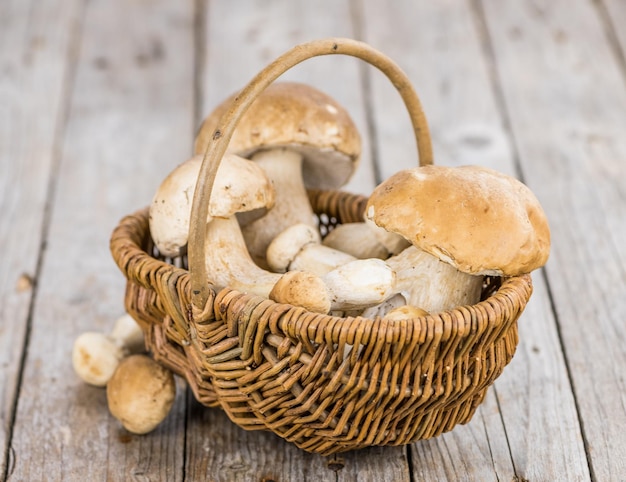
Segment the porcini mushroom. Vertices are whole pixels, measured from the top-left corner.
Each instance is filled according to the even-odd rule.
[[[411,246],[386,261],[396,273],[399,290],[406,298],[406,304],[418,306],[430,312],[434,312],[477,302],[480,297],[483,275],[514,276],[529,272],[544,265],[548,258],[550,243],[550,234],[546,217],[538,201],[530,189],[516,179],[493,170],[476,166],[450,167],[429,165],[398,172],[379,185],[370,196],[366,209],[367,217],[386,230],[401,235],[411,242]]]
[[[235,214],[272,205],[274,200],[272,184],[262,170],[250,161],[231,155],[229,157],[240,159],[246,167],[256,171],[252,176],[241,171],[247,191],[246,195],[251,201],[242,203],[239,197],[225,196],[221,198],[222,208],[219,213],[227,216],[215,215],[207,222],[205,236],[205,261],[209,280],[218,290],[225,287],[269,298],[275,284],[280,280],[282,275],[264,270],[252,261],[246,246]],[[315,290],[307,286],[320,284],[303,273],[299,273],[290,279],[299,286],[299,290],[287,290],[273,293],[271,297],[274,301],[302,306],[314,312],[326,313],[330,307],[330,299],[318,295],[314,300],[306,296]],[[237,183],[234,179],[229,191],[238,190]],[[211,199],[216,195],[212,192]]]
[[[149,209],[149,224],[151,235],[161,254],[172,257],[182,255],[187,244],[192,202],[194,192],[203,157],[197,155],[177,166],[162,182],[158,188]],[[274,202],[274,192],[260,167],[246,159],[233,155],[225,155],[221,161],[209,204],[209,214],[207,221],[215,216],[228,217],[236,212],[268,209]],[[253,189],[253,185],[260,179],[264,179],[269,189],[263,190]]]
[[[274,184],[276,191],[276,204],[265,216],[248,223],[242,221],[242,231],[253,260],[261,266],[265,266],[265,256],[268,245],[275,236],[289,226],[298,223],[314,225],[314,216],[305,188],[336,189],[348,181],[357,166],[361,148],[359,133],[347,112],[329,96],[305,84],[289,82],[277,82],[266,88],[256,99],[239,121],[228,146],[229,151],[254,160],[263,168]],[[205,119],[196,138],[195,152],[199,154],[205,152],[209,139],[213,136],[217,123],[230,106],[233,96],[221,104]]]
[[[370,258],[387,259],[392,253],[378,238],[375,231],[366,222],[353,222],[338,225],[330,231],[322,241],[323,245],[349,254],[359,259],[366,259]],[[400,238],[406,243],[398,252],[407,247],[409,243],[404,238]]]
[[[325,246],[321,242],[321,236],[316,228],[302,223],[298,223],[288,227],[276,236],[268,246],[266,256],[268,265],[272,271],[281,273],[293,270],[307,271],[322,276],[340,266],[356,259],[355,257],[341,251]]]
[[[121,362],[107,385],[107,400],[110,413],[130,432],[137,434],[145,434],[155,429],[167,416],[174,402],[176,393],[175,381],[172,372],[159,364],[151,358],[145,355],[131,355]]]
[[[309,311],[324,314],[328,313],[331,309],[331,302],[329,293],[322,279],[311,273],[296,271],[290,271],[280,277],[273,287],[268,296],[272,300],[283,303],[301,307]]]
[[[98,332],[85,332],[78,336],[73,344],[72,357],[72,364],[77,375],[85,382],[91,385],[102,387],[107,384],[121,360],[132,353],[140,353],[144,348],[143,333],[141,329],[130,315],[126,314],[117,319],[110,335]]]
[[[363,308],[379,303],[395,292],[395,274],[382,260],[353,260],[325,274],[320,280],[315,280],[316,274],[299,271],[293,271],[283,274],[267,271],[257,266],[248,253],[236,219],[232,216],[228,218],[215,218],[207,225],[206,252],[205,256],[210,280],[219,288],[227,287],[269,298],[277,302],[306,307],[312,311],[324,313],[330,310]],[[295,283],[298,288],[287,288],[288,283]],[[312,302],[317,296],[318,302]],[[280,280],[280,286],[275,286]]]

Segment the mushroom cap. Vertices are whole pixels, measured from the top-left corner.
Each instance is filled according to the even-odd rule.
[[[398,172],[379,185],[370,196],[366,209],[366,216],[385,229],[402,235],[414,245],[466,273],[484,275],[514,276],[529,272],[542,266],[547,262],[550,246],[550,231],[544,211],[537,199],[527,186],[514,178],[487,168],[475,166],[450,167],[429,165]]]
[[[151,235],[159,251],[165,256],[177,256],[181,254],[181,249],[187,244],[192,204],[195,188],[203,158],[201,155],[197,155],[177,166],[162,182],[156,192],[149,209],[149,222]],[[207,221],[214,217],[227,217],[237,213],[272,207],[275,200],[275,193],[271,182],[261,168],[253,162],[233,154],[225,154],[218,169],[209,204],[209,213]]]
[[[127,351],[111,337],[99,332],[85,332],[78,336],[74,342],[72,354],[72,363],[75,371],[80,378],[87,383],[95,386],[104,387],[112,376],[121,360],[127,355]]]
[[[312,312],[325,314],[329,312],[331,307],[331,302],[325,285],[322,279],[311,273],[300,271],[289,271],[280,278],[269,294],[269,298],[276,302],[288,304],[301,307]]]
[[[290,82],[278,82],[270,85],[258,96],[239,121],[229,144],[229,151],[247,157],[260,150],[286,146],[303,154],[303,181],[308,188],[335,189],[345,184],[357,168],[361,152],[361,139],[354,123],[348,113],[334,99],[314,88],[305,84]],[[221,118],[230,107],[236,93],[216,108],[204,121],[196,137],[195,154],[203,154]]]
[[[175,400],[176,388],[173,373],[146,355],[137,354],[125,358],[120,364],[107,385],[107,399],[110,412],[128,431],[138,434],[144,434],[153,430],[168,414]]]

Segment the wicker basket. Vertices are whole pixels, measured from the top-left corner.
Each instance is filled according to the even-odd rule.
[[[398,445],[433,437],[469,421],[487,390],[513,356],[518,342],[517,321],[532,292],[530,276],[488,279],[480,303],[409,320],[390,322],[385,320],[321,315],[227,288],[216,293],[205,274],[203,224],[191,222],[188,258],[164,259],[154,248],[149,232],[147,208],[124,218],[112,233],[111,248],[114,259],[128,280],[125,302],[127,310],[143,327],[148,347],[155,359],[186,379],[199,403],[212,407],[221,407],[233,422],[248,430],[269,430],[305,450],[327,455],[374,445]],[[386,57],[365,44],[347,39],[326,39],[296,46],[267,67],[244,88],[221,122],[207,150],[200,173],[192,210],[192,219],[206,219],[211,189],[217,168],[238,121],[257,95],[287,69],[310,57],[329,54],[343,54],[357,57],[379,68],[397,88],[411,116],[421,164],[432,163],[430,139],[420,103],[404,73]],[[323,234],[338,223],[361,221],[367,198],[338,191],[312,191],[308,192]]]

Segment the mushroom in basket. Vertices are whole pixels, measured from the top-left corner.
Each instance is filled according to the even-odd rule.
[[[395,275],[387,265],[367,266],[362,262],[338,270],[323,281],[312,274],[298,271],[283,279],[283,274],[267,271],[256,264],[250,256],[235,215],[243,212],[271,208],[274,203],[274,191],[272,183],[258,164],[232,154],[227,154],[222,160],[218,170],[214,189],[211,195],[205,238],[205,259],[209,281],[218,289],[226,287],[272,299],[277,302],[299,306],[313,312],[328,313],[331,309],[343,309],[347,307],[365,307],[382,301],[381,296],[388,296],[394,288]],[[159,250],[172,255],[180,254],[187,242],[191,209],[191,203],[202,159],[196,156],[173,170],[162,183],[155,196],[150,209],[150,231]],[[361,280],[364,266],[367,273],[376,272],[377,282],[369,291],[348,289],[336,285],[336,280],[343,277],[352,281],[352,288]]]
[[[403,236],[413,244],[386,261],[397,274],[397,285],[407,304],[417,306],[429,312],[435,312],[478,302],[480,298],[484,275],[509,277],[531,272],[545,264],[549,255],[550,235],[547,219],[537,199],[527,186],[514,178],[487,168],[475,166],[451,167],[429,165],[398,172],[379,185],[369,197],[365,215],[376,224],[386,230]]]
[[[187,244],[193,196],[203,157],[198,155],[182,163],[169,173],[159,186],[154,196],[149,209],[149,223],[151,236],[160,253],[165,256],[174,257],[184,254]],[[269,181],[261,169],[246,159],[233,155],[227,155],[221,160],[209,205],[208,221],[215,217],[228,217],[240,211],[262,211],[274,205],[274,192]],[[257,186],[263,182],[263,189]]]
[[[229,287],[267,297],[281,275],[261,269],[252,260],[246,248],[235,214],[240,212],[261,211],[273,207],[275,196],[272,184],[261,168],[253,162],[229,153],[221,161],[209,203],[209,214],[206,227],[207,247],[205,255],[209,280],[218,288]],[[187,245],[193,195],[202,161],[202,156],[195,156],[178,166],[162,181],[151,203],[149,220],[151,236],[160,252],[167,256],[177,256],[183,253]],[[330,306],[328,297],[306,297],[308,291],[303,288],[311,282],[310,277],[298,280],[302,288],[297,299],[286,297],[275,300],[298,305],[317,312],[327,312]],[[284,296],[295,294],[291,289]]]
[[[246,243],[254,261],[264,268],[266,250],[272,239],[289,226],[300,223],[315,226],[314,215],[305,188],[335,189],[345,184],[352,175],[358,164],[361,149],[360,136],[352,120],[344,109],[330,97],[308,85],[290,82],[280,82],[271,85],[259,95],[242,117],[230,141],[228,150],[257,162],[267,174],[273,183],[276,191],[276,204],[265,216],[251,221],[244,216],[238,216]],[[233,95],[214,110],[204,121],[196,137],[195,150],[197,154],[203,154],[219,120],[232,104]]]

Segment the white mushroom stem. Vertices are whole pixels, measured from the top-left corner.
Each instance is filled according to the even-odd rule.
[[[296,272],[289,276],[267,271],[255,264],[247,250],[239,225],[235,217],[231,216],[227,218],[215,218],[207,224],[205,258],[209,280],[219,288],[227,287],[246,293],[250,293],[269,298],[277,302],[289,304],[302,307],[310,311],[321,313],[327,313],[330,308],[330,301],[325,288],[319,289],[323,284],[322,280],[310,273]],[[281,287],[276,288],[277,284]]]
[[[282,231],[293,224],[302,223],[313,226],[315,217],[302,179],[302,155],[295,151],[284,148],[275,148],[275,149],[259,151],[250,158],[261,167],[274,186],[276,195],[274,207],[268,211],[266,215],[242,227],[242,232],[252,258],[259,266],[265,266],[265,257],[267,248],[271,241]]]
[[[144,332],[134,319],[129,314],[125,314],[117,319],[114,325],[110,335],[119,344],[123,346],[132,354],[136,354],[145,351]]]
[[[234,215],[226,218],[214,218],[207,224],[205,246],[205,259],[209,280],[219,289],[227,287],[240,291],[259,295],[267,298],[274,285],[281,278],[280,274],[269,272],[259,267],[252,259],[248,251],[237,220]]]
[[[330,271],[346,263],[356,260],[356,258],[344,252],[322,245],[320,235],[317,228],[299,222],[289,227],[276,236],[268,246],[266,256],[269,267],[276,272],[283,272],[295,270],[311,272],[319,276],[323,276]]]
[[[405,304],[417,306],[429,312],[436,312],[453,308],[458,306],[474,304],[480,300],[483,281],[483,276],[466,274],[414,246],[410,246],[397,255],[393,256],[385,261],[396,273],[396,289],[405,299]]]
[[[126,314],[117,320],[110,335],[98,332],[86,332],[77,337],[73,345],[72,358],[73,367],[78,376],[85,382],[92,385],[101,387],[106,386],[121,360],[132,353],[138,353],[144,350],[144,339],[143,332],[131,316]]]
[[[323,245],[349,254],[358,259],[378,258],[383,260],[389,257],[392,253],[380,242],[373,229],[364,222],[352,222],[338,225],[326,235],[322,242]]]
[[[377,259],[368,259],[366,260],[356,260],[342,265],[326,274],[322,278],[329,292],[331,301],[331,310],[351,310],[364,309],[370,306],[377,305],[393,295],[397,290],[395,273],[384,261]]]
[[[369,307],[364,310],[345,313],[344,316],[360,316],[365,318],[374,319],[377,317],[384,317],[390,312],[400,307],[405,306],[406,302],[405,297],[399,293],[396,293],[379,304]],[[396,284],[396,290],[397,288],[397,282]]]
[[[330,310],[362,309],[379,303],[395,293],[395,273],[382,260],[355,260],[345,264],[326,274],[321,279],[312,273],[293,271],[283,274],[269,272],[257,266],[248,253],[236,219],[232,216],[228,218],[215,218],[207,224],[205,256],[209,280],[219,288],[228,287],[244,292],[256,294],[279,302],[302,306],[313,311],[326,312]],[[310,302],[317,297],[319,308],[313,309]],[[297,293],[301,291],[306,294],[301,297]],[[281,280],[280,288],[274,286]],[[289,288],[285,288],[291,283],[295,284]]]

